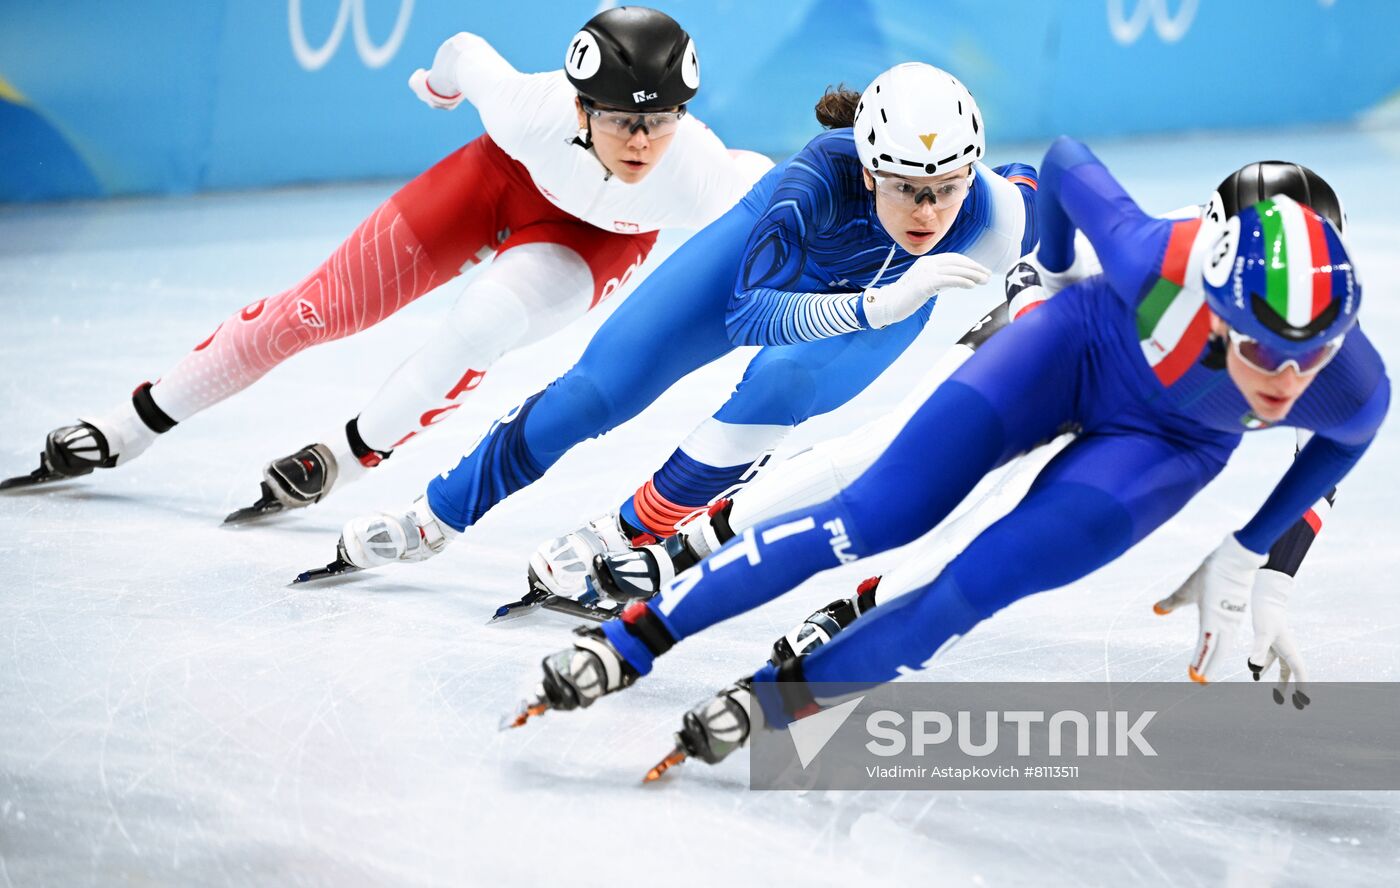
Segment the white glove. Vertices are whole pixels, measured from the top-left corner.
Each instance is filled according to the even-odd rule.
[[[1301,710],[1311,702],[1307,693],[1308,683],[1307,671],[1296,645],[1288,622],[1287,601],[1293,586],[1293,578],[1282,572],[1264,569],[1259,571],[1254,584],[1251,607],[1254,640],[1253,649],[1247,661],[1254,680],[1258,681],[1277,659],[1279,666],[1279,680],[1273,692],[1273,700],[1283,706],[1290,677],[1296,681],[1291,698],[1294,707]]]
[[[409,86],[418,98],[433,108],[448,110],[454,109],[462,102],[463,97],[457,78],[457,64],[467,42],[468,34],[458,34],[443,43],[437,51],[431,71],[419,68],[410,76]]]
[[[1198,606],[1199,628],[1195,652],[1187,671],[1193,682],[1206,683],[1218,677],[1247,608],[1255,577],[1268,556],[1245,549],[1231,533],[1225,540],[1175,592],[1154,604],[1154,611],[1163,616],[1188,603]]]
[[[866,320],[871,329],[879,329],[899,322],[909,317],[940,290],[948,288],[966,289],[981,285],[989,279],[991,271],[974,260],[959,253],[942,253],[923,256],[915,261],[897,281],[884,286],[867,289],[862,298]]]

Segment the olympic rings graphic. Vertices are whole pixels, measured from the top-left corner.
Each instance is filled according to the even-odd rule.
[[[1125,46],[1135,43],[1145,31],[1150,21],[1159,38],[1166,43],[1178,42],[1188,32],[1198,10],[1199,0],[1182,0],[1175,16],[1170,13],[1168,7],[1169,0],[1137,0],[1131,18],[1125,15],[1125,0],[1107,0],[1107,11],[1109,30],[1115,40]]]
[[[402,44],[413,9],[414,0],[401,0],[398,14],[391,34],[382,45],[376,46],[370,38],[365,18],[364,0],[342,0],[331,34],[320,48],[312,48],[306,39],[302,17],[302,0],[289,0],[289,34],[294,57],[306,71],[315,71],[325,66],[337,51],[343,38],[347,23],[352,23],[355,47],[362,62],[369,68],[381,68],[392,59]]]

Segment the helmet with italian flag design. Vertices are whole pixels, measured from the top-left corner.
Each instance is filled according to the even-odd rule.
[[[1318,213],[1285,195],[1244,208],[1209,233],[1213,238],[1204,257],[1202,271],[1205,294],[1211,310],[1237,332],[1282,355],[1300,355],[1345,335],[1356,322],[1363,292],[1349,256],[1335,227]]]

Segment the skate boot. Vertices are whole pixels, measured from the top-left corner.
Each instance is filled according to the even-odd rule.
[[[655,536],[632,527],[616,514],[609,514],[596,519],[583,527],[542,544],[531,556],[527,575],[528,589],[522,598],[498,607],[490,621],[494,623],[527,615],[538,608],[596,622],[602,622],[618,615],[628,599],[611,597],[602,593],[589,573],[593,560],[603,557],[625,557],[635,545],[655,544]]]
[[[149,404],[149,382],[138,389],[132,400],[110,414],[53,430],[47,437],[39,468],[29,474],[0,481],[0,490],[16,489],[49,482],[82,477],[99,468],[111,468],[130,461],[146,449],[159,433],[145,422],[135,401],[144,397]],[[176,424],[162,415],[161,432]]]
[[[590,575],[600,594],[617,601],[645,600],[657,594],[671,582],[677,574],[697,564],[735,535],[728,522],[733,500],[723,499],[711,505],[709,509],[677,528],[677,532],[662,542],[638,546],[626,552],[594,556]]]
[[[330,445],[319,443],[310,444],[292,454],[273,461],[264,467],[260,498],[250,506],[233,511],[223,520],[226,525],[244,523],[287,510],[307,507],[322,500],[333,490],[362,475],[364,471],[388,458],[391,453],[372,450],[359,438],[356,417],[346,425],[346,439],[339,454]]]
[[[264,467],[260,498],[250,506],[236,510],[224,518],[224,524],[244,523],[289,509],[303,508],[321,500],[334,485],[338,474],[338,465],[335,456],[325,444],[310,444],[291,455],[272,461]]]
[[[631,552],[633,540],[654,543],[655,537],[627,526],[617,514],[608,514],[592,521],[580,528],[541,544],[530,557],[528,575],[530,587],[558,596],[577,598],[586,592],[586,580],[590,566],[596,557]]]
[[[337,545],[336,559],[324,567],[303,572],[293,581],[294,585],[395,563],[424,561],[441,551],[460,533],[439,521],[430,508],[425,494],[416,500],[405,510],[391,513],[382,512],[353,519],[345,525]]]
[[[113,468],[117,463],[116,454],[107,436],[93,423],[80,421],[77,425],[61,427],[49,433],[46,440],[45,451],[41,459],[53,472],[68,478],[78,477],[90,474],[95,468]]]
[[[717,764],[733,752],[745,745],[751,733],[751,714],[755,709],[751,679],[744,678],[717,693],[714,697],[696,706],[684,715],[681,730],[675,733],[675,749],[645,775],[642,782],[652,782],[672,767],[690,759],[698,759],[709,764]]]
[[[383,512],[351,520],[343,527],[342,538],[349,562],[363,569],[399,562],[417,562],[426,560],[440,552],[453,539],[459,535],[457,531],[441,523],[433,513],[424,494],[415,500],[407,510],[391,513]]]
[[[630,666],[598,627],[580,627],[575,628],[576,638],[572,647],[546,657],[542,662],[543,676],[531,699],[524,701],[516,713],[502,720],[502,728],[520,727],[530,719],[550,710],[566,711],[588,707],[600,697],[630,687],[639,676],[636,670]]]
[[[824,644],[862,615],[875,607],[877,590],[881,577],[870,577],[859,585],[855,596],[835,601],[817,611],[774,643],[769,662],[775,666],[805,656]]]

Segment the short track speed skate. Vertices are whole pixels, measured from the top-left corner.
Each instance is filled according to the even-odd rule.
[[[116,465],[116,458],[104,434],[95,426],[86,421],[75,425],[62,427],[50,432],[46,440],[44,452],[39,455],[40,466],[27,475],[16,476],[0,481],[0,490],[16,490],[85,476],[98,468],[110,468]]]

